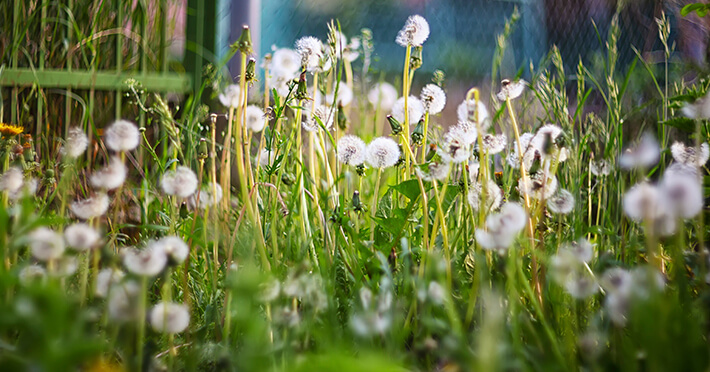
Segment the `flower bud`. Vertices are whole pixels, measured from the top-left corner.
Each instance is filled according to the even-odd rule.
[[[411,134],[411,137],[413,144],[417,145],[421,145],[424,138],[423,130],[424,122],[424,117],[422,117],[417,124],[417,125],[414,130]]]
[[[386,118],[390,125],[392,135],[397,135],[401,133],[402,131],[402,126],[392,115],[388,115]]]

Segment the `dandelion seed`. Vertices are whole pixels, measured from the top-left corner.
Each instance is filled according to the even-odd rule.
[[[246,127],[250,130],[254,132],[260,132],[265,126],[266,122],[265,115],[262,109],[255,105],[248,105],[245,110],[246,118]]]
[[[575,299],[584,299],[593,295],[598,292],[599,286],[592,275],[584,271],[574,272],[574,273],[568,277],[565,283],[565,289]]]
[[[56,266],[55,269],[49,273],[51,276],[60,278],[63,277],[67,277],[72,275],[77,272],[78,266],[78,261],[76,256],[63,256],[59,258],[55,261]]]
[[[200,192],[199,199],[199,208],[204,210],[209,207],[213,206],[222,199],[223,195],[222,187],[218,184],[214,184],[210,182],[206,185],[202,187]],[[188,200],[188,205],[191,209],[195,209],[197,202],[197,193],[193,193]]]
[[[523,162],[527,171],[531,168],[533,163],[535,159],[535,149],[530,146],[529,147],[530,143],[534,136],[532,133],[523,133],[520,137],[520,146],[523,151]],[[508,164],[514,169],[519,169],[521,163],[519,154],[519,150],[517,145],[513,145],[511,150],[508,154],[507,159]]]
[[[524,90],[524,89],[527,84],[526,80],[520,80],[513,82],[505,78],[501,83],[501,90],[495,96],[501,101],[512,100],[520,96]]]
[[[573,257],[581,263],[589,263],[593,258],[594,254],[594,250],[592,244],[584,238],[580,238],[579,240],[575,241],[565,244],[562,248],[572,253]]]
[[[421,90],[420,100],[424,107],[425,111],[429,112],[430,115],[435,115],[439,113],[444,109],[446,102],[446,95],[442,88],[435,84],[428,84]]]
[[[68,131],[64,146],[62,149],[62,153],[66,156],[70,158],[76,158],[82,155],[86,150],[88,146],[88,137],[81,128],[77,127],[71,127]]]
[[[460,139],[458,140],[463,143],[468,146],[468,145],[475,144],[477,140],[477,129],[474,123],[469,122],[465,121],[459,121],[456,125],[449,128],[448,134],[444,136],[444,140],[446,140],[447,136]]]
[[[111,190],[116,189],[124,183],[127,177],[128,170],[124,163],[119,158],[114,156],[110,160],[108,165],[99,171],[94,172],[91,177],[91,183],[94,188],[105,190]]]
[[[43,283],[47,277],[47,273],[45,268],[39,265],[34,264],[23,267],[18,274],[19,282],[26,286],[37,283]]]
[[[302,67],[311,72],[315,71],[319,67],[320,61],[324,56],[322,42],[317,38],[310,36],[300,38],[296,41],[295,46],[296,51],[300,57]]]
[[[529,144],[536,152],[537,157],[538,155],[543,161],[549,156],[553,154],[552,148],[555,147],[555,142],[562,133],[562,129],[558,126],[552,124],[548,124],[541,127],[534,135]]]
[[[627,149],[621,156],[619,159],[619,166],[624,169],[643,168],[647,168],[654,165],[658,162],[660,155],[660,150],[659,145],[654,136],[648,133],[645,133],[635,147]]]
[[[178,265],[185,261],[189,254],[189,248],[185,241],[179,237],[175,236],[168,236],[160,239],[154,243],[154,249],[158,250],[162,250],[167,257],[169,263],[173,265]]]
[[[501,152],[505,149],[507,142],[507,137],[505,134],[495,135],[491,134],[487,134],[482,137],[483,148],[489,155],[493,155]]]
[[[471,156],[470,147],[469,138],[467,133],[458,128],[454,127],[447,132],[444,136],[443,141],[437,149],[437,153],[446,161],[458,164],[467,161]]]
[[[419,15],[412,15],[407,20],[403,28],[399,32],[395,40],[397,44],[404,47],[411,46],[421,46],[426,41],[429,36],[430,30],[429,25],[425,18]]]
[[[140,286],[134,281],[127,281],[117,285],[110,290],[110,294],[108,302],[108,314],[111,319],[120,322],[128,322],[134,320],[143,315],[139,314]]]
[[[7,169],[7,171],[0,176],[0,190],[6,191],[9,194],[17,194],[22,187],[24,182],[22,170],[18,167],[12,166]]]
[[[266,282],[265,282],[260,285],[260,300],[265,303],[269,303],[274,301],[279,297],[280,291],[281,286],[279,281],[275,279],[272,279]]]
[[[368,164],[374,168],[387,168],[395,165],[399,159],[401,152],[396,142],[390,138],[386,137],[379,137],[372,140],[366,149],[366,160]]]
[[[241,90],[239,85],[235,84],[231,84],[226,87],[222,93],[218,95],[218,99],[222,105],[228,108],[238,108],[241,104]]]
[[[67,245],[77,251],[85,251],[94,248],[100,238],[98,231],[84,223],[74,223],[66,228],[64,232],[64,238]]]
[[[56,232],[46,227],[40,227],[32,232],[29,236],[30,240],[29,246],[32,255],[35,259],[46,262],[57,259],[62,256],[65,250],[65,245],[62,236]]]
[[[104,215],[108,209],[109,205],[109,198],[107,194],[103,193],[96,194],[96,196],[74,202],[70,205],[70,209],[75,216],[84,220],[89,220]]]
[[[679,163],[700,167],[704,166],[710,156],[710,148],[707,143],[702,143],[699,148],[691,147],[686,147],[682,142],[675,142],[671,147],[671,153],[675,161]]]
[[[429,283],[427,292],[428,294],[428,298],[432,300],[436,304],[443,304],[445,297],[446,290],[438,283],[433,281]]]
[[[389,112],[393,107],[398,98],[398,93],[394,86],[386,82],[380,82],[375,85],[368,93],[367,97],[369,102],[373,107],[378,108],[383,112]]]
[[[149,315],[149,320],[152,327],[156,332],[162,332],[168,334],[174,334],[182,332],[189,326],[190,316],[187,306],[180,304],[168,302],[161,302],[153,307]]]
[[[658,187],[652,185],[646,182],[642,182],[634,186],[624,195],[623,204],[624,210],[628,217],[637,222],[640,222],[645,219],[654,219],[663,214],[663,209],[666,203],[663,198],[664,194],[660,191]]]
[[[354,95],[352,89],[344,82],[340,82],[338,86],[337,99],[336,103],[335,89],[335,85],[333,88],[333,92],[327,94],[325,98],[326,103],[331,106],[337,106],[337,104],[342,104],[342,106],[347,106],[353,101]]]
[[[476,114],[478,115],[478,120],[482,131],[486,131],[490,125],[488,110],[483,102],[479,100],[477,106],[474,99],[472,99],[467,101],[465,100],[461,102],[457,108],[457,117],[459,122],[471,122],[475,128]]]
[[[676,162],[672,164],[665,170],[664,177],[686,177],[698,179],[699,175],[697,167],[681,163]]]
[[[357,166],[364,163],[366,155],[366,145],[364,141],[357,136],[353,135],[344,135],[337,143],[338,154],[338,159],[341,163],[353,166]]]
[[[329,132],[332,129],[334,121],[334,116],[330,109],[325,106],[320,105],[315,108],[313,115],[309,115],[309,118],[302,123],[303,129],[309,132],[317,132],[321,127],[318,121],[318,119]],[[306,114],[310,113],[309,110]]]
[[[687,219],[692,218],[702,211],[704,204],[703,187],[697,176],[686,176],[675,174],[669,175],[665,174],[661,182],[661,188],[669,205],[678,216]]]
[[[415,170],[416,174],[425,181],[429,182],[438,180],[439,181],[445,180],[449,176],[450,164],[446,161],[441,162],[433,162],[428,164],[428,172],[422,171],[421,167],[416,167]]]
[[[297,75],[301,67],[301,59],[298,53],[292,49],[284,48],[279,48],[273,52],[271,63],[271,72],[274,74],[279,74],[285,76],[289,76],[293,78]]]
[[[492,180],[488,180],[486,195],[486,210],[494,210],[500,206],[503,199],[503,195],[502,191],[496,183]],[[481,182],[474,181],[471,185],[467,197],[468,202],[475,211],[479,211],[481,200],[481,196],[483,192]]]
[[[137,127],[134,123],[124,120],[117,120],[104,131],[104,141],[107,147],[112,150],[118,152],[124,152],[131,151],[138,147],[140,140],[140,133]]]
[[[128,271],[136,275],[141,276],[153,277],[161,272],[166,266],[168,258],[165,251],[156,247],[155,245],[149,245],[141,251],[134,248],[126,248],[121,252],[123,255],[123,262]]]
[[[604,303],[606,311],[610,318],[613,323],[617,326],[623,327],[627,321],[627,315],[630,309],[631,304],[628,296],[623,296],[625,295],[611,293],[607,295]]]
[[[422,103],[418,98],[413,96],[408,96],[408,117],[409,123],[417,123],[424,113],[424,107]],[[408,124],[404,122],[404,96],[397,99],[392,107],[391,114],[395,119],[404,125]]]
[[[489,215],[486,220],[486,226],[488,230],[476,229],[475,234],[476,240],[483,249],[496,251],[500,254],[504,254],[515,239],[517,235],[524,227],[527,221],[527,215],[524,209],[518,203],[506,203],[501,208],[500,213]]]
[[[518,188],[519,192],[524,193],[533,198],[539,200],[546,200],[553,196],[557,188],[558,182],[555,176],[546,175],[546,173],[541,170],[530,176],[525,183],[522,177],[519,180]]]
[[[702,97],[692,103],[686,103],[681,109],[681,113],[685,116],[692,119],[703,119],[710,118],[710,91],[709,89],[705,96]]]
[[[195,174],[190,168],[183,166],[179,166],[174,170],[170,170],[164,174],[161,180],[161,187],[164,193],[170,195],[174,195],[182,198],[186,198],[192,195],[197,190],[198,182],[197,176]]]
[[[615,267],[605,271],[601,279],[601,284],[605,291],[610,294],[617,294],[625,296],[629,295],[633,289],[632,274],[628,271],[619,267]]]
[[[550,211],[555,214],[560,214],[565,215],[570,213],[573,211],[575,204],[575,200],[573,195],[568,191],[564,189],[559,189],[557,193],[547,200],[547,206]]]
[[[103,268],[98,274],[96,278],[95,293],[96,297],[104,298],[108,295],[111,287],[118,285],[125,276],[124,272],[120,270],[112,268]]]
[[[604,160],[601,160],[596,162],[592,162],[590,166],[590,170],[592,174],[598,177],[608,176],[611,172],[611,165],[608,161]]]

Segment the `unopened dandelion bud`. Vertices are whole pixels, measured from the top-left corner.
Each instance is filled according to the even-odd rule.
[[[343,108],[342,102],[338,103],[337,121],[338,127],[342,130],[346,130],[347,128],[347,124],[348,124],[346,115]]]
[[[434,157],[435,156],[437,151],[437,147],[436,144],[431,143],[430,145],[429,143],[429,148],[425,158],[427,162],[431,161]]]
[[[401,133],[402,131],[402,125],[391,115],[387,115],[387,120],[390,124],[391,130],[392,135],[397,135]]]
[[[413,132],[411,133],[411,137],[413,144],[417,145],[421,145],[424,138],[423,130],[424,120],[423,118],[419,120],[419,121]]]
[[[363,163],[356,166],[356,173],[360,176],[362,177],[365,176],[366,169],[367,169],[365,164]]]
[[[295,178],[293,174],[289,173],[284,173],[282,176],[282,183],[283,181],[284,185],[289,186],[293,185],[295,182]]]
[[[208,149],[206,140],[203,138],[201,138],[199,143],[198,150],[198,158],[201,159],[206,159],[208,156]]]
[[[358,212],[362,212],[364,207],[361,201],[359,191],[355,190],[353,194],[352,201],[352,206],[354,211]]]
[[[445,77],[445,73],[441,70],[436,69],[433,73],[432,82],[437,85],[441,87],[444,85]]]
[[[253,53],[251,35],[250,30],[248,25],[243,25],[242,32],[239,39],[231,47],[238,50],[243,54],[249,55]]]
[[[412,48],[412,51],[410,59],[410,69],[415,70],[421,67],[423,63],[422,58],[422,49],[424,49],[420,46],[419,46]]]
[[[308,99],[307,87],[306,80],[306,73],[304,70],[301,74],[297,84],[298,84],[296,92],[294,96],[297,100],[304,100]]]
[[[245,78],[246,82],[252,82],[257,81],[256,76],[255,69],[256,61],[254,58],[250,58],[247,63],[246,70]]]

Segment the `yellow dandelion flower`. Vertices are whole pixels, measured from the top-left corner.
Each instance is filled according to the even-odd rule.
[[[16,126],[11,124],[1,123],[0,124],[0,132],[4,135],[17,135],[23,132],[25,127],[21,126]]]

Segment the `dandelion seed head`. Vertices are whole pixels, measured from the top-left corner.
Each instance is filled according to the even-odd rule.
[[[138,147],[140,140],[140,133],[137,126],[133,123],[125,120],[117,120],[104,131],[104,141],[106,146],[110,149],[116,152],[124,152],[131,151]]]
[[[659,188],[646,182],[642,182],[634,186],[624,195],[623,204],[624,210],[628,217],[637,222],[641,221],[645,218],[654,219],[661,215],[665,203],[662,199],[663,195]]]
[[[624,169],[647,168],[656,164],[660,157],[660,148],[658,143],[654,136],[649,133],[645,133],[635,147],[629,148],[619,157],[619,166]]]
[[[425,18],[419,15],[412,15],[407,20],[403,28],[399,32],[395,40],[397,44],[404,47],[411,46],[420,46],[428,39],[430,32],[430,28],[428,23]]]
[[[189,254],[189,247],[182,238],[175,236],[165,236],[154,243],[154,249],[158,250],[162,250],[167,257],[170,264],[177,265],[185,261]]]
[[[692,103],[686,103],[681,109],[681,113],[685,116],[692,119],[705,119],[710,118],[710,91],[709,89],[705,96],[702,97]]]
[[[122,323],[132,321],[136,319],[140,316],[139,311],[140,291],[141,293],[140,286],[134,281],[126,281],[116,285],[110,291],[108,303],[108,315],[113,320]]]
[[[333,126],[334,120],[334,115],[328,107],[321,105],[317,105],[312,115],[308,115],[308,119],[302,122],[303,129],[309,132],[317,132],[321,128],[316,118],[325,126],[326,130],[331,130]]]
[[[684,176],[675,174],[670,176],[666,174],[662,179],[661,184],[661,188],[669,205],[679,217],[689,219],[695,217],[702,209],[704,205],[703,187],[696,176]]]
[[[280,97],[286,97],[289,92],[289,84],[296,76],[293,74],[289,74],[285,72],[277,71],[273,71],[268,79],[269,85],[272,89],[276,89],[277,93]]]
[[[699,175],[697,167],[681,163],[675,162],[666,169],[664,173],[664,177],[686,177],[698,179]]]
[[[331,106],[337,106],[338,103],[344,106],[348,106],[353,101],[354,95],[352,89],[344,82],[339,82],[337,96],[336,98],[335,93],[335,86],[333,87],[333,91],[327,94],[325,98],[326,103]]]
[[[224,89],[222,93],[218,95],[218,99],[222,105],[228,108],[238,108],[241,104],[241,87],[237,84],[230,84]]]
[[[501,152],[505,149],[507,142],[507,137],[505,134],[495,135],[491,134],[487,134],[482,137],[483,149],[490,155],[496,154]]]
[[[564,215],[571,213],[574,208],[575,204],[575,200],[573,195],[568,191],[564,189],[559,189],[557,193],[547,200],[547,206],[550,211],[555,214],[559,214]]]
[[[610,174],[611,172],[611,164],[606,160],[600,160],[595,162],[591,162],[590,166],[590,170],[592,174],[598,177],[606,176]]]
[[[195,174],[190,168],[183,166],[178,166],[175,170],[171,170],[163,174],[160,184],[164,193],[168,195],[174,195],[182,198],[186,198],[192,195],[197,190],[198,182],[197,176]]]
[[[595,278],[585,271],[578,271],[580,272],[575,272],[568,276],[564,286],[566,291],[575,299],[584,299],[589,297],[598,292],[599,286],[596,281]]]
[[[527,214],[524,209],[520,204],[510,202],[503,205],[498,213],[489,215],[486,220],[487,231],[480,229],[476,229],[475,234],[476,239],[479,244],[484,249],[497,251],[499,254],[503,254],[514,241],[517,235],[524,227],[527,222]]]
[[[428,164],[428,172],[423,171],[420,167],[415,167],[415,171],[419,177],[428,182],[437,180],[441,181],[447,178],[450,168],[450,163],[447,161],[440,162],[433,162]]]
[[[301,38],[296,41],[295,46],[296,51],[300,58],[302,67],[311,72],[316,70],[319,66],[321,58],[323,58],[323,43],[318,39],[311,36],[307,36]]]
[[[693,147],[686,147],[682,142],[675,142],[671,147],[671,153],[675,161],[679,163],[700,167],[704,166],[710,156],[710,148],[707,143],[702,143],[699,148]]]
[[[424,113],[424,107],[422,103],[418,98],[413,96],[409,96],[407,104],[408,104],[408,117],[409,123],[417,123]],[[397,99],[392,107],[391,114],[398,121],[404,125],[408,124],[404,122],[404,96]]]
[[[121,253],[123,254],[123,263],[127,270],[132,273],[139,276],[153,277],[160,273],[166,266],[168,258],[165,251],[153,245],[148,245],[147,247],[141,250],[133,248],[124,248]]]
[[[214,184],[211,182],[206,185],[202,187],[199,196],[199,209],[206,209],[213,206],[222,199],[223,195],[222,187],[218,184]],[[188,199],[188,205],[191,209],[195,209],[197,202],[198,193],[196,192],[191,195]]]
[[[665,277],[660,271],[655,268],[643,266],[638,266],[631,271],[633,291],[631,293],[635,298],[644,299],[650,298],[651,294],[663,291],[666,285]]]
[[[60,234],[46,227],[41,227],[36,229],[29,235],[30,241],[29,246],[32,256],[37,260],[46,262],[60,258],[65,251],[65,246],[63,238]]]
[[[374,168],[387,168],[396,164],[401,154],[400,150],[396,142],[390,138],[386,137],[379,137],[372,140],[366,149],[366,160],[368,164]]]
[[[447,133],[444,137],[445,141],[447,137],[457,138],[463,143],[467,145],[475,144],[477,140],[477,129],[475,123],[464,121],[460,121],[454,126],[450,127]]]
[[[67,227],[64,232],[64,238],[67,246],[77,251],[85,251],[94,248],[98,242],[100,238],[99,232],[87,224],[79,222],[80,223],[75,223]]]
[[[76,158],[82,155],[86,150],[88,146],[89,141],[87,136],[81,128],[77,127],[72,127],[68,129],[67,135],[62,152],[64,155],[70,158]]]
[[[625,296],[629,295],[633,288],[633,281],[632,274],[628,271],[619,267],[614,267],[616,268],[607,269],[602,276],[601,280],[600,280],[602,288],[607,292],[611,294],[619,294]]]
[[[107,194],[103,193],[100,193],[92,197],[82,200],[75,201],[70,205],[70,209],[75,216],[83,220],[89,220],[104,215],[108,209],[109,205],[109,198]]]
[[[42,266],[36,264],[32,264],[24,267],[19,271],[18,276],[19,282],[23,285],[28,286],[39,282],[42,283],[46,280],[47,276],[46,269]]]
[[[559,249],[557,254],[552,257],[550,261],[550,271],[554,280],[563,286],[566,282],[568,277],[574,273],[575,271],[579,269],[580,262],[570,250],[563,247],[563,249]]]
[[[149,320],[152,327],[156,332],[160,332],[168,334],[174,334],[182,332],[189,326],[190,316],[188,307],[184,305],[170,302],[161,302],[152,308],[149,315]]]
[[[549,149],[555,146],[555,140],[564,132],[558,125],[548,124],[543,126],[538,130],[530,141],[529,146],[535,149],[536,153],[543,159],[550,155]]]
[[[15,166],[12,166],[7,169],[7,171],[0,176],[0,190],[6,191],[10,194],[14,194],[18,193],[23,185],[24,181],[23,173],[21,169]]]
[[[530,146],[529,146],[534,134],[530,133],[523,133],[520,137],[520,146],[523,151],[523,160],[526,169],[530,169],[535,159],[535,150]],[[514,169],[520,169],[520,161],[519,152],[517,144],[514,144],[511,151],[508,153],[507,160],[508,164]]]
[[[274,74],[279,74],[285,76],[295,77],[298,73],[301,67],[301,58],[297,52],[292,49],[286,48],[279,48],[273,52],[271,63],[271,72]]]
[[[338,154],[338,159],[341,163],[353,166],[356,166],[364,163],[366,155],[366,144],[360,137],[353,135],[344,135],[337,143]]]
[[[55,261],[55,269],[49,272],[50,276],[59,278],[71,276],[71,275],[75,274],[78,268],[78,260],[76,256],[68,256],[64,255],[66,256],[62,256]]]
[[[424,107],[425,111],[429,112],[429,114],[434,115],[440,113],[444,109],[446,102],[446,94],[442,88],[435,84],[428,84],[421,90],[420,100]]]
[[[436,304],[443,304],[446,295],[446,291],[442,285],[437,282],[433,281],[429,283],[427,291],[428,297],[430,300]]]
[[[553,196],[557,188],[558,182],[555,176],[548,175],[543,171],[541,170],[530,176],[527,180],[519,179],[518,190],[522,193],[524,193],[533,198],[539,200],[546,200]]]
[[[460,103],[457,108],[457,117],[459,122],[470,122],[476,128],[476,114],[478,114],[478,120],[482,131],[486,131],[490,126],[489,113],[484,103],[479,100],[477,106],[474,99],[472,99],[467,101],[465,100]]]
[[[503,198],[503,193],[499,186],[492,180],[488,180],[485,200],[487,206],[486,210],[495,210],[501,205]],[[471,185],[467,197],[468,202],[475,211],[479,210],[481,202],[481,196],[483,192],[482,185],[480,182],[474,181]]]
[[[111,190],[116,189],[124,183],[127,177],[128,171],[127,167],[125,165],[117,156],[112,157],[107,166],[98,171],[94,172],[91,176],[90,180],[93,187],[102,190]]]
[[[112,268],[105,268],[100,270],[96,278],[95,293],[96,297],[105,298],[109,293],[112,286],[118,285],[125,276],[124,272],[120,270]]]
[[[386,82],[378,82],[368,93],[367,98],[369,103],[375,108],[379,108],[383,112],[389,112],[393,107],[398,98],[398,93],[394,86]]]
[[[511,81],[505,78],[501,83],[501,90],[495,96],[501,101],[511,100],[516,98],[520,96],[523,92],[527,83],[525,80]]]
[[[265,115],[262,109],[255,105],[248,105],[245,110],[246,118],[246,127],[250,130],[254,132],[260,132],[265,126],[266,122]]]
[[[445,134],[440,144],[437,148],[437,152],[442,159],[458,164],[467,161],[471,156],[469,139],[470,133],[464,131],[457,127],[453,127]]]
[[[594,249],[592,244],[584,238],[580,238],[579,240],[567,243],[562,248],[572,253],[573,257],[581,263],[590,263],[594,256]]]
[[[260,288],[260,293],[259,298],[261,302],[268,303],[275,301],[279,296],[281,292],[281,287],[280,282],[276,279],[273,278],[265,282],[261,283]]]

